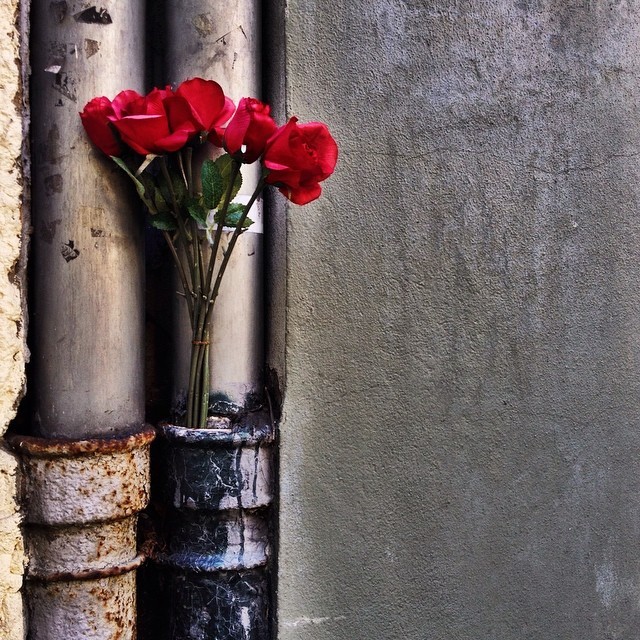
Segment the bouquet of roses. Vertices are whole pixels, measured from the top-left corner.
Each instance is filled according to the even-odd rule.
[[[279,128],[270,115],[270,107],[254,98],[243,98],[236,107],[216,82],[195,78],[179,84],[175,91],[170,88],[154,89],[144,97],[132,90],[121,91],[112,101],[103,96],[92,99],[80,114],[84,128],[92,142],[121,168],[133,182],[140,198],[148,211],[151,225],[160,230],[166,239],[178,271],[191,323],[192,343],[185,426],[198,429],[206,426],[209,398],[209,336],[211,315],[229,259],[240,234],[253,223],[247,215],[267,184],[273,185],[292,202],[301,205],[318,198],[321,193],[320,182],[332,175],[337,159],[337,145],[324,124],[316,122],[301,124],[293,117]],[[260,162],[261,172],[257,185],[246,204],[233,202],[241,186],[241,165]],[[195,160],[203,155],[197,150],[208,144],[226,151],[216,159]],[[221,240],[224,227],[233,229],[226,248],[222,248]],[[203,237],[209,242],[209,251],[203,251]],[[223,256],[216,271],[216,257],[220,251]]]

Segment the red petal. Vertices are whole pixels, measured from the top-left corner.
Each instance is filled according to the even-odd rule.
[[[143,97],[134,90],[124,90],[116,95],[112,103],[112,105],[115,117],[118,118],[129,115],[127,111],[130,105],[136,101],[143,100]]]
[[[239,103],[237,111],[227,126],[224,135],[224,145],[226,150],[232,155],[240,151],[243,142],[251,121],[251,114],[247,108],[246,103],[246,99],[243,98]]]
[[[224,94],[219,84],[213,81],[197,78],[193,78],[182,83],[176,91],[176,95],[183,97],[188,103],[196,119],[201,126],[203,131],[211,131],[216,124],[222,124],[219,120],[222,113],[227,106]]]
[[[81,120],[87,134],[92,143],[107,155],[120,155],[122,148],[113,131],[110,124],[109,117],[113,116],[113,109],[111,101],[104,96],[95,98],[88,103],[80,114]]]
[[[304,205],[318,198],[321,194],[321,185],[314,183],[295,189],[288,190],[285,188],[280,188],[281,193],[295,204]]]
[[[113,123],[120,133],[124,142],[135,151],[143,155],[155,152],[157,140],[164,138],[169,135],[168,125],[166,117],[158,115],[140,115],[136,116],[128,116]]]

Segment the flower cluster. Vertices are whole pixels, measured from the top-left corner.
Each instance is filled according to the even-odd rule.
[[[187,427],[205,428],[210,407],[208,370],[212,311],[220,289],[220,284],[239,236],[251,225],[248,213],[266,185],[273,185],[295,204],[306,204],[321,196],[320,183],[332,174],[337,160],[337,146],[325,124],[314,122],[300,125],[295,117],[279,128],[271,116],[269,106],[254,98],[243,98],[236,107],[216,82],[196,78],[183,82],[174,90],[157,88],[143,96],[132,90],[121,91],[113,100],[101,96],[91,100],[79,115],[90,140],[123,170],[133,182],[139,196],[149,212],[151,225],[162,232],[170,249],[180,279],[192,330],[190,374],[184,412],[184,422]],[[242,184],[241,166],[259,161],[262,165],[261,176],[247,203],[233,202]],[[195,160],[204,154],[194,154],[194,149],[209,144],[227,151],[215,159]]]
[[[120,158],[131,151],[143,156],[158,156],[178,152],[187,146],[207,141],[215,146],[224,148],[233,159],[241,163],[252,163],[261,158],[266,183],[278,187],[283,194],[296,204],[305,204],[319,197],[321,191],[320,182],[332,175],[337,159],[337,146],[326,126],[321,123],[299,124],[295,117],[279,128],[271,117],[269,106],[254,98],[241,98],[237,108],[216,82],[195,78],[179,84],[175,91],[169,87],[154,89],[144,97],[132,90],[121,91],[112,101],[105,97],[96,97],[88,103],[80,115],[85,129],[92,142],[107,155]]]

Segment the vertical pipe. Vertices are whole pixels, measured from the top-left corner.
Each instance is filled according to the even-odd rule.
[[[142,339],[143,315],[143,264],[141,248],[141,225],[136,202],[115,165],[90,145],[77,115],[89,99],[103,94],[111,98],[123,88],[142,90],[144,75],[144,3],[106,0],[90,8],[83,2],[36,0],[32,3],[32,91],[34,268],[33,293],[35,428],[42,437],[78,438],[109,434],[144,422]]]
[[[269,507],[273,498],[273,425],[267,410],[256,411],[262,400],[264,356],[263,337],[263,241],[261,200],[250,214],[255,223],[239,239],[226,272],[215,308],[210,335],[210,413],[240,413],[240,417],[211,417],[208,430],[165,426],[162,430],[165,460],[166,551],[157,558],[165,567],[169,620],[167,626],[171,640],[213,637],[223,640],[267,640],[270,636],[270,586],[267,568],[270,549]],[[221,4],[198,0],[167,0],[167,77],[172,84],[196,76],[217,81],[236,103],[244,96],[260,97],[260,2],[256,0],[232,0]],[[191,336],[185,307],[178,310],[175,372],[177,404],[186,389]],[[239,196],[248,198],[257,185],[259,166],[243,167],[243,185]]]
[[[197,76],[217,81],[236,103],[242,96],[260,96],[260,3],[256,0],[239,0],[222,3],[213,3],[202,0],[167,0],[167,79],[173,83]],[[252,211],[253,226],[240,237],[224,279],[214,313],[210,359],[211,383],[210,392],[214,408],[222,411],[255,405],[262,389],[263,349],[263,325],[262,302],[263,278],[263,240],[260,202]],[[176,344],[175,374],[177,399],[183,397],[186,388],[190,346],[190,336],[185,308],[180,308]],[[257,183],[259,167],[255,166],[243,167],[243,186],[239,195],[248,197]]]
[[[11,442],[22,455],[24,474],[24,514],[29,567],[26,593],[29,616],[29,636],[31,640],[134,640],[136,632],[135,570],[145,558],[136,552],[136,528],[138,512],[146,506],[149,494],[149,450],[156,431],[147,427],[122,437],[87,440],[63,440],[13,436]]]
[[[143,291],[142,220],[134,195],[115,164],[91,146],[84,132],[78,113],[91,98],[104,95],[111,98],[123,88],[144,89],[144,3],[103,0],[98,6],[67,0],[32,0],[32,19],[33,253],[33,294],[34,430],[40,437],[16,441],[25,468],[26,536],[30,559],[27,588],[30,634],[34,640],[117,640],[133,640],[136,635],[135,570],[142,560],[136,549],[137,514],[147,503],[149,476],[149,444],[155,433],[144,426],[143,345]]]

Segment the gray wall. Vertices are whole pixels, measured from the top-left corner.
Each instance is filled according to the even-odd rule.
[[[373,2],[287,0],[284,23],[287,112],[328,122],[342,150],[338,168],[318,203],[288,210],[286,321],[286,382],[281,439],[279,634],[280,640],[595,640],[640,638],[640,185],[640,3],[630,1],[504,0],[377,0]]]

